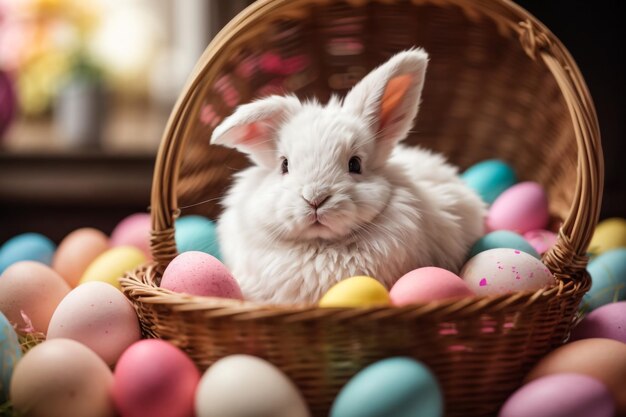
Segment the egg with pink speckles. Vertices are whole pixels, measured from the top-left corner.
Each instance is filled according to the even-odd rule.
[[[179,254],[174,260],[172,260],[164,272],[160,287],[176,292],[195,295],[243,300],[243,296],[239,287],[236,281],[225,266],[218,260],[214,257],[203,252],[195,251],[190,251]]]
[[[466,263],[461,271],[460,276],[476,294],[480,296],[506,294],[521,291],[535,291],[554,284],[555,279],[546,266],[538,259],[520,250],[504,248],[498,248],[482,252],[473,257]]]

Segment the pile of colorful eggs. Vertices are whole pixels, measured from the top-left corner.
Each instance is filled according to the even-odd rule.
[[[258,416],[295,417],[311,415],[295,385],[278,368],[259,358],[242,355],[224,357],[201,375],[187,355],[164,340],[142,340],[136,311],[120,290],[118,277],[149,261],[150,217],[146,214],[136,214],[123,220],[109,237],[97,230],[86,228],[71,232],[57,247],[41,234],[29,233],[10,239],[0,249],[0,404],[10,399],[16,415],[40,417],[65,416],[210,416],[229,417]],[[486,224],[488,233],[474,244],[459,275],[436,267],[422,267],[403,275],[389,291],[371,276],[347,277],[329,290],[318,302],[321,308],[400,306],[483,295],[494,296],[520,291],[534,291],[554,284],[554,278],[539,258],[557,241],[551,228],[547,195],[538,183],[518,182],[514,171],[504,162],[493,160],[477,164],[462,175],[490,206]],[[626,301],[626,270],[626,219],[609,219],[599,224],[589,249],[591,260],[588,270],[594,282],[581,307],[582,312],[594,310],[579,323],[570,342],[544,358],[528,375],[527,384],[514,393],[501,410],[500,416],[572,417],[626,415]],[[330,417],[443,416],[445,399],[435,376],[425,365],[410,358],[392,357],[372,364],[353,377],[337,396]],[[160,287],[178,293],[243,300],[242,291],[226,267],[221,263],[214,222],[199,216],[186,216],[176,220],[177,257],[165,269]],[[20,342],[43,341],[23,354]],[[0,415],[10,415],[8,408],[0,406]],[[571,395],[561,395],[564,386]]]

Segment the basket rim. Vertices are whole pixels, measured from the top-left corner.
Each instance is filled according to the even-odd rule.
[[[586,250],[599,216],[603,182],[603,161],[598,123],[594,105],[583,77],[572,57],[556,36],[542,23],[520,6],[509,0],[478,0],[471,2],[463,0],[410,0],[415,4],[432,4],[440,7],[453,6],[468,8],[482,13],[506,27],[519,37],[520,46],[530,59],[541,60],[553,75],[561,91],[572,120],[578,151],[578,156],[576,188],[570,210],[559,231],[557,242],[544,257],[543,261],[559,280],[584,280],[587,261]],[[217,70],[228,58],[230,49],[238,42],[245,32],[270,14],[285,13],[312,4],[330,4],[340,0],[259,0],[240,13],[223,28],[206,49],[192,73],[169,118],[156,160],[151,199],[152,232],[151,249],[157,270],[161,272],[177,254],[174,236],[174,220],[180,213],[177,200],[176,187],[189,125],[186,120],[191,112],[191,105],[199,93],[199,87],[204,79],[215,79]],[[378,0],[353,0],[346,3],[368,4]]]
[[[391,312],[395,320],[402,317],[412,319],[436,312],[447,311],[460,318],[467,314],[472,316],[478,310],[485,314],[506,311],[517,313],[521,311],[520,306],[525,307],[535,303],[568,297],[587,292],[591,285],[591,278],[586,270],[581,281],[565,281],[556,279],[555,285],[532,291],[521,291],[505,294],[447,299],[422,303],[415,303],[404,306],[335,307],[320,307],[316,304],[275,304],[202,296],[176,292],[159,287],[155,279],[159,275],[158,264],[153,262],[141,266],[132,271],[127,272],[119,281],[123,291],[127,297],[137,303],[167,305],[176,312],[211,311],[212,316],[236,316],[240,319],[255,319],[291,315],[290,321],[314,320],[322,316],[334,316],[337,320],[352,319],[365,316],[369,318],[376,317],[383,319]]]

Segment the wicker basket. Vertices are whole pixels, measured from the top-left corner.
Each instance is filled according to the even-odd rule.
[[[300,388],[315,416],[326,416],[333,399],[347,380],[366,365],[383,357],[406,355],[422,360],[436,372],[444,391],[447,416],[492,416],[504,399],[518,386],[527,371],[541,356],[567,339],[581,297],[589,287],[585,251],[597,220],[603,181],[603,167],[599,130],[594,107],[580,72],[566,49],[542,23],[508,0],[341,0],[261,0],[249,7],[223,29],[206,50],[171,115],[156,162],[152,196],[152,249],[155,262],[121,279],[124,290],[137,309],[146,335],[166,339],[186,350],[202,370],[226,354],[247,353],[264,357],[287,373]],[[239,104],[268,93],[292,91],[301,97],[314,95],[324,101],[332,92],[345,93],[357,80],[396,51],[415,45],[423,46],[431,57],[417,128],[408,141],[442,152],[462,168],[486,158],[498,157],[511,163],[523,179],[541,182],[549,193],[550,209],[560,233],[557,244],[543,259],[558,279],[557,287],[536,292],[417,305],[402,308],[322,309],[307,305],[270,306],[177,294],[158,288],[161,272],[175,255],[174,220],[185,206],[204,202],[187,211],[214,217],[219,213],[219,199],[228,187],[232,173],[247,165],[246,159],[234,151],[208,145],[211,130]]]

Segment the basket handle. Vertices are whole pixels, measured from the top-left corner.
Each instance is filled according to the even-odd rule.
[[[508,0],[491,0],[487,2],[481,1],[481,6],[493,12],[492,16],[518,32],[522,47],[532,59],[540,58],[552,73],[562,93],[572,120],[578,151],[577,178],[575,193],[570,210],[560,229],[556,245],[544,255],[543,261],[559,279],[581,280],[588,260],[586,251],[599,217],[604,177],[603,159],[598,122],[592,99],[580,71],[569,53],[556,37],[545,27],[521,8]],[[216,68],[225,60],[226,53],[222,53],[233,36],[262,16],[292,0],[261,0],[246,9],[228,24],[214,39],[207,48],[195,68],[168,121],[157,156],[153,179],[151,198],[152,233],[151,238],[151,250],[157,271],[161,272],[177,254],[174,232],[174,221],[179,214],[176,192],[182,153],[191,123],[192,106],[201,89],[201,80],[205,77],[214,77]],[[460,0],[449,0],[454,4]]]
[[[528,19],[517,24],[522,47],[533,60],[538,55],[553,75],[562,93],[572,121],[578,150],[577,179],[575,193],[570,210],[559,230],[557,242],[543,257],[544,262],[558,279],[581,279],[588,262],[587,249],[599,217],[601,206],[604,178],[604,165],[598,120],[590,93],[573,58],[557,38],[544,28],[540,28],[538,23]]]

